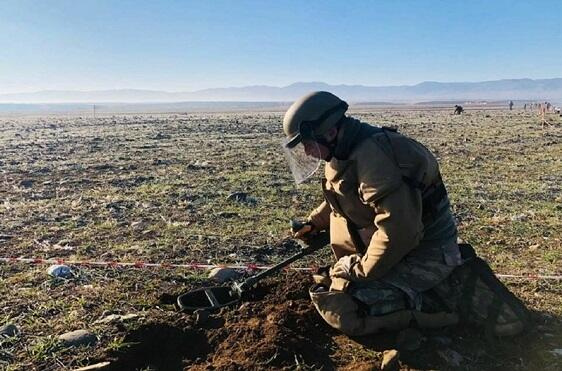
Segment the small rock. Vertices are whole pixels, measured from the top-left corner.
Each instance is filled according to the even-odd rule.
[[[139,317],[139,315],[134,313],[130,313],[132,314],[121,315],[117,314],[111,314],[104,317],[100,319],[95,321],[94,324],[105,324],[117,322],[122,322]]]
[[[222,268],[218,267],[210,270],[208,278],[213,280],[219,283],[223,283],[229,281],[233,281],[241,277],[241,273],[236,270],[232,268]]]
[[[236,192],[229,194],[226,199],[226,200],[231,201],[245,202],[247,197],[248,197],[248,194],[244,192]]]
[[[239,215],[238,213],[232,212],[223,211],[216,214],[218,215],[216,216],[224,218],[229,218],[238,217]]]
[[[170,139],[172,137],[169,135],[160,133],[156,133],[158,134],[152,138],[156,140],[166,139]]]
[[[534,245],[530,245],[528,248],[528,249],[533,251],[538,249],[540,246],[540,244],[532,244]]]
[[[387,371],[392,370],[398,370],[399,368],[399,358],[400,354],[398,350],[394,349],[390,349],[392,350],[385,350],[383,353],[383,359],[381,365],[381,370]]]
[[[418,349],[421,345],[422,341],[422,337],[421,333],[417,330],[413,328],[408,328],[403,330],[398,334],[396,342],[399,349],[409,351],[413,351]]]
[[[122,321],[127,321],[132,319],[140,317],[138,316],[140,315],[133,313],[129,313],[131,314],[122,315],[120,319]]]
[[[33,183],[33,182],[34,181],[26,179],[28,180],[24,180],[20,181],[19,185],[22,187],[27,188],[28,188],[32,187]]]
[[[0,337],[11,337],[15,336],[19,333],[19,329],[13,324],[7,324],[1,327],[0,328]]]
[[[87,330],[77,330],[68,332],[57,337],[63,342],[65,346],[70,347],[70,346],[93,345],[97,340],[96,335]]]
[[[512,215],[510,218],[511,221],[519,221],[519,222],[528,220],[528,215],[524,214],[515,214],[517,215]]]
[[[105,324],[119,321],[121,317],[120,315],[116,314],[112,314],[98,320],[94,321],[94,324]]]
[[[248,195],[246,192],[235,192],[230,194],[229,194],[226,199],[228,201],[236,201],[241,203],[245,203],[250,205],[254,205],[257,203],[257,199]]]
[[[554,355],[562,357],[562,348],[558,348],[560,349],[554,349],[550,351],[549,352]]]
[[[73,275],[72,271],[69,266],[63,265],[51,265],[47,270],[47,272],[50,276],[60,278],[71,278]]]
[[[206,310],[202,309],[199,309],[194,311],[194,317],[196,326],[197,325],[201,325],[205,323],[209,320],[210,314],[210,312]]]

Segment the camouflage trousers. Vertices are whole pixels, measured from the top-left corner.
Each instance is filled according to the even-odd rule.
[[[463,245],[464,265],[452,265],[450,253],[448,257],[435,253],[436,249],[417,250],[422,254],[410,254],[386,275],[379,280],[350,283],[345,292],[336,290],[328,291],[325,286],[316,285],[311,288],[310,293],[312,301],[322,318],[333,327],[349,335],[363,335],[389,329],[394,330],[408,327],[413,320],[421,327],[440,327],[460,322],[484,326],[487,336],[510,336],[523,332],[531,323],[530,316],[524,304],[497,279],[488,264],[476,256],[470,245]]]
[[[436,303],[432,295],[427,294],[429,290],[438,285],[443,285],[456,267],[461,264],[461,260],[456,241],[450,240],[422,244],[409,254],[388,273],[379,280],[359,282],[352,282],[347,292],[361,303],[369,315],[378,316],[402,310],[412,309],[429,312],[438,311],[442,308],[435,308],[441,303]]]

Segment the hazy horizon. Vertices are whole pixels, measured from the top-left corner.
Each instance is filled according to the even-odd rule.
[[[381,87],[358,85],[331,85],[321,82],[302,82],[283,87],[264,86],[266,85],[231,88],[208,89],[191,92],[169,92],[153,90],[126,90],[60,91],[54,90],[17,94],[0,94],[0,103],[41,103],[46,104],[69,103],[169,103],[192,102],[285,102],[292,101],[312,91],[326,90],[332,92],[348,102],[363,102],[414,103],[422,101],[450,100],[524,100],[533,101],[552,100],[557,101],[562,100],[562,78],[540,80],[522,79],[501,80],[469,83],[457,82],[448,83],[426,82],[414,85],[391,86]]]
[[[539,4],[522,1],[402,1],[398,2],[376,1],[311,1],[305,3],[293,0],[274,2],[250,1],[136,1],[84,0],[79,2],[67,0],[5,0],[0,3],[0,41],[3,46],[0,57],[0,94],[26,93],[49,90],[77,90],[84,91],[126,89],[190,92],[206,89],[262,85],[282,87],[297,82],[320,81],[333,85],[396,86],[413,85],[426,81],[451,82],[474,82],[521,78],[544,79],[561,76],[562,45],[562,2],[545,0]]]
[[[297,81],[284,85],[271,85],[263,83],[259,83],[247,85],[227,86],[220,86],[204,87],[200,89],[190,90],[168,90],[164,89],[134,88],[126,87],[110,89],[46,89],[31,91],[25,91],[6,93],[0,92],[0,95],[19,94],[50,92],[63,92],[67,91],[74,92],[88,92],[111,91],[149,91],[169,93],[191,93],[201,91],[217,89],[234,89],[254,87],[262,87],[285,88],[300,84],[328,84],[323,81]],[[338,84],[329,84],[337,86],[356,86],[381,88],[392,87],[411,87],[426,83],[451,84],[464,84],[483,83],[499,81],[520,80],[545,80],[562,79],[562,72],[560,76],[553,76],[536,79],[525,77],[516,77],[503,79],[464,81],[444,81],[424,80],[409,84],[372,85],[366,84],[348,84],[344,83]]]

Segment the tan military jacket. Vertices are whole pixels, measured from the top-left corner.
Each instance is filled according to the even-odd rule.
[[[403,179],[404,175],[426,185],[435,184],[440,178],[438,164],[434,156],[420,143],[394,132],[386,131],[386,134],[376,134],[364,140],[354,148],[348,159],[344,161],[333,158],[325,167],[324,201],[308,218],[320,229],[330,229],[332,249],[337,259],[345,255],[357,253],[357,249],[348,230],[345,215],[355,224],[367,249],[359,263],[353,267],[351,280],[378,279],[384,275],[407,254],[418,245],[423,236],[424,226],[422,222],[422,199],[420,190],[410,186]],[[344,125],[337,136],[344,135]]]

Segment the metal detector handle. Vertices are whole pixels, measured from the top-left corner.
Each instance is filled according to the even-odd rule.
[[[319,232],[315,230],[315,227],[313,223],[309,222],[303,222],[295,219],[291,219],[290,224],[292,233],[296,233],[297,232],[303,228],[308,225],[312,227],[312,230],[306,233],[301,237],[305,239],[307,240],[312,239],[313,239],[316,234]]]
[[[263,278],[270,276],[279,271],[286,266],[299,259],[304,256],[308,255],[319,250],[329,244],[330,240],[329,232],[324,231],[317,234],[305,243],[301,241],[301,245],[304,245],[300,252],[277,264],[268,269],[263,271],[258,274],[247,279],[239,284],[235,285],[235,288],[240,294],[250,288]]]
[[[291,219],[290,223],[292,232],[294,233],[298,231],[303,228],[306,224],[306,223],[295,219]]]

